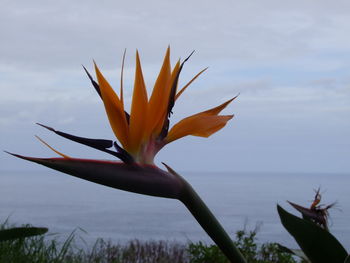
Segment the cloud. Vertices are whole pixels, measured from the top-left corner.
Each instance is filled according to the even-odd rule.
[[[212,168],[209,160],[214,153],[223,169],[231,169],[226,157],[233,154],[238,158],[234,169],[247,170],[252,168],[251,163],[256,163],[256,170],[276,170],[293,169],[291,158],[300,163],[299,170],[313,171],[322,169],[348,171],[343,155],[349,153],[345,146],[340,146],[342,141],[346,142],[350,128],[348,123],[350,94],[349,61],[350,2],[338,1],[336,5],[330,1],[218,1],[180,1],[172,2],[155,0],[145,1],[62,1],[50,2],[35,0],[30,2],[6,1],[0,11],[0,31],[2,38],[0,53],[0,116],[1,138],[9,138],[2,146],[7,149],[16,149],[19,144],[35,154],[42,154],[37,145],[30,142],[31,136],[39,131],[32,123],[41,122],[84,136],[112,137],[102,106],[81,67],[82,63],[92,71],[92,58],[96,61],[113,86],[118,90],[121,59],[124,48],[128,49],[125,72],[126,102],[130,104],[131,89],[133,85],[134,50],[139,48],[147,85],[151,89],[159,69],[166,47],[171,44],[173,62],[180,57],[184,59],[194,48],[196,52],[186,65],[180,82],[182,86],[203,68],[209,66],[209,70],[188,89],[174,109],[174,121],[217,104],[239,93],[239,97],[225,112],[235,113],[236,117],[226,129],[208,140],[189,138],[170,147],[160,156],[174,160],[175,164],[181,165],[184,161],[178,153],[189,151],[197,152],[199,160],[192,159],[183,165],[183,169]],[[313,155],[315,160],[308,163],[301,158],[299,152]],[[331,154],[322,153],[321,143],[326,144]],[[79,149],[69,145],[67,150],[79,155]],[[52,142],[59,145],[64,142],[52,138]],[[15,163],[6,161],[7,168]],[[189,149],[189,139],[195,146]],[[275,167],[272,163],[281,163]]]
[[[259,61],[271,60],[275,61],[284,58],[302,58],[307,52],[326,51],[337,49],[350,50],[346,44],[348,39],[349,19],[345,10],[349,10],[350,4],[336,5],[325,2],[297,4],[293,1],[284,1],[283,5],[275,1],[253,2],[233,1],[221,1],[217,3],[210,1],[193,1],[189,2],[180,1],[175,3],[152,0],[142,3],[134,1],[125,2],[105,1],[101,2],[89,1],[60,1],[48,4],[44,1],[32,1],[28,3],[10,2],[3,6],[0,16],[2,24],[7,26],[2,28],[2,47],[0,54],[1,62],[28,68],[42,69],[50,67],[71,68],[78,63],[84,63],[93,57],[107,65],[114,64],[123,49],[128,48],[132,51],[137,48],[147,55],[147,62],[153,63],[160,59],[159,49],[163,50],[170,43],[176,50],[175,57],[189,53],[193,49],[199,49],[202,60],[215,59]]]

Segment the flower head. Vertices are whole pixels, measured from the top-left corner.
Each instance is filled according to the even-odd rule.
[[[179,76],[184,64],[187,59],[183,62],[178,61],[175,66],[171,69],[170,58],[170,50],[168,47],[163,63],[151,94],[149,98],[147,93],[138,52],[136,54],[136,65],[134,87],[130,115],[125,111],[123,95],[123,84],[122,81],[119,97],[114,91],[95,63],[95,68],[97,79],[97,83],[89,76],[93,82],[101,97],[112,129],[115,135],[118,139],[122,147],[136,162],[141,163],[152,164],[154,157],[157,153],[164,145],[188,135],[207,137],[224,127],[234,115],[218,115],[233,99],[231,99],[217,107],[191,116],[182,120],[169,129],[169,118],[172,112],[172,109],[176,101],[186,89],[205,69],[199,73],[186,85],[179,91],[177,91]]]
[[[208,137],[225,126],[234,115],[218,115],[235,97],[218,106],[183,119],[170,128],[169,119],[176,101],[186,89],[205,69],[200,72],[182,88],[178,91],[178,82],[181,70],[189,57],[182,62],[178,61],[172,69],[170,61],[170,48],[167,48],[163,63],[151,94],[148,96],[143,75],[139,54],[136,51],[136,62],[135,77],[130,114],[125,110],[123,94],[123,73],[125,52],[123,58],[120,91],[119,95],[114,91],[95,63],[94,63],[97,80],[96,82],[84,66],[84,68],[91,82],[102,100],[112,129],[119,142],[112,140],[84,138],[59,131],[42,124],[39,125],[63,137],[108,153],[120,159],[123,163],[72,158],[54,149],[38,137],[39,140],[63,158],[36,158],[17,155],[15,156],[23,158],[78,177],[108,185],[101,177],[105,176],[109,180],[109,174],[121,174],[121,181],[116,178],[112,179],[117,181],[115,188],[144,193],[148,192],[139,189],[136,184],[127,182],[124,188],[124,175],[129,173],[127,181],[133,181],[131,174],[135,175],[136,181],[140,180],[141,168],[144,172],[143,175],[152,173],[157,175],[153,179],[149,175],[146,180],[151,186],[157,178],[161,178],[159,185],[164,183],[164,172],[155,166],[153,162],[156,154],[167,144],[188,135]],[[96,181],[93,177],[91,173],[99,176]]]

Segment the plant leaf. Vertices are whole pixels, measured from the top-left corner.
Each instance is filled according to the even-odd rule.
[[[298,257],[303,259],[304,261],[309,262],[310,262],[306,256],[305,255],[303,251],[299,249],[291,249],[282,245],[278,243],[277,244],[277,245],[280,251],[283,252],[293,255],[297,256]]]
[[[294,238],[300,247],[311,262],[316,263],[343,263],[348,254],[344,248],[336,238],[332,234],[313,223],[309,221],[300,218],[291,214],[286,211],[281,207],[277,204],[277,208],[282,224],[286,229]]]
[[[5,241],[22,238],[28,237],[45,234],[48,230],[47,228],[29,227],[15,227],[15,228],[0,230],[0,241]]]

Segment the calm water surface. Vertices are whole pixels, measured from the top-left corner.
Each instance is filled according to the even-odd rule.
[[[179,201],[138,195],[113,189],[78,179],[53,171],[48,170],[37,172],[0,172],[0,220],[3,221],[10,216],[10,221],[17,224],[30,223],[36,226],[46,226],[53,232],[68,234],[79,226],[89,233],[81,235],[87,242],[92,242],[98,237],[110,239],[114,242],[123,242],[134,238],[143,239],[160,239],[184,241],[210,240],[190,214]],[[280,224],[276,209],[277,203],[294,212],[285,201],[289,200],[305,206],[309,205],[314,195],[313,189],[321,187],[324,192],[322,202],[326,204],[337,201],[337,209],[331,209],[331,232],[344,244],[346,248],[350,249],[350,206],[349,191],[350,175],[342,174],[294,174],[240,173],[181,173],[191,183],[229,233],[233,234],[247,225],[247,229],[252,229],[258,224],[262,224],[258,233],[259,241],[279,242],[291,246],[296,246],[292,239]]]

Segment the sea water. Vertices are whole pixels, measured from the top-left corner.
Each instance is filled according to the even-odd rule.
[[[208,236],[182,204],[176,200],[145,196],[113,189],[79,179],[51,170],[43,170],[35,172],[0,172],[0,222],[5,221],[9,216],[9,222],[19,225],[29,223],[35,226],[48,227],[51,233],[59,233],[64,236],[79,228],[84,229],[87,233],[80,234],[85,241],[92,243],[99,237],[115,242],[125,242],[132,239],[149,240],[165,240],[185,242],[201,240],[207,242],[211,242]],[[350,250],[350,205],[349,192],[350,174],[248,173],[207,173],[183,172],[182,175],[188,180],[232,237],[236,231],[245,228],[249,231],[258,226],[258,242],[277,242],[293,247],[297,246],[291,237],[281,225],[275,205],[279,204],[289,211],[299,215],[285,200],[288,200],[304,206],[309,206],[314,197],[314,189],[321,188],[322,198],[322,203],[329,204],[336,201],[338,205],[330,210],[330,228],[332,233],[343,243],[346,248]]]

